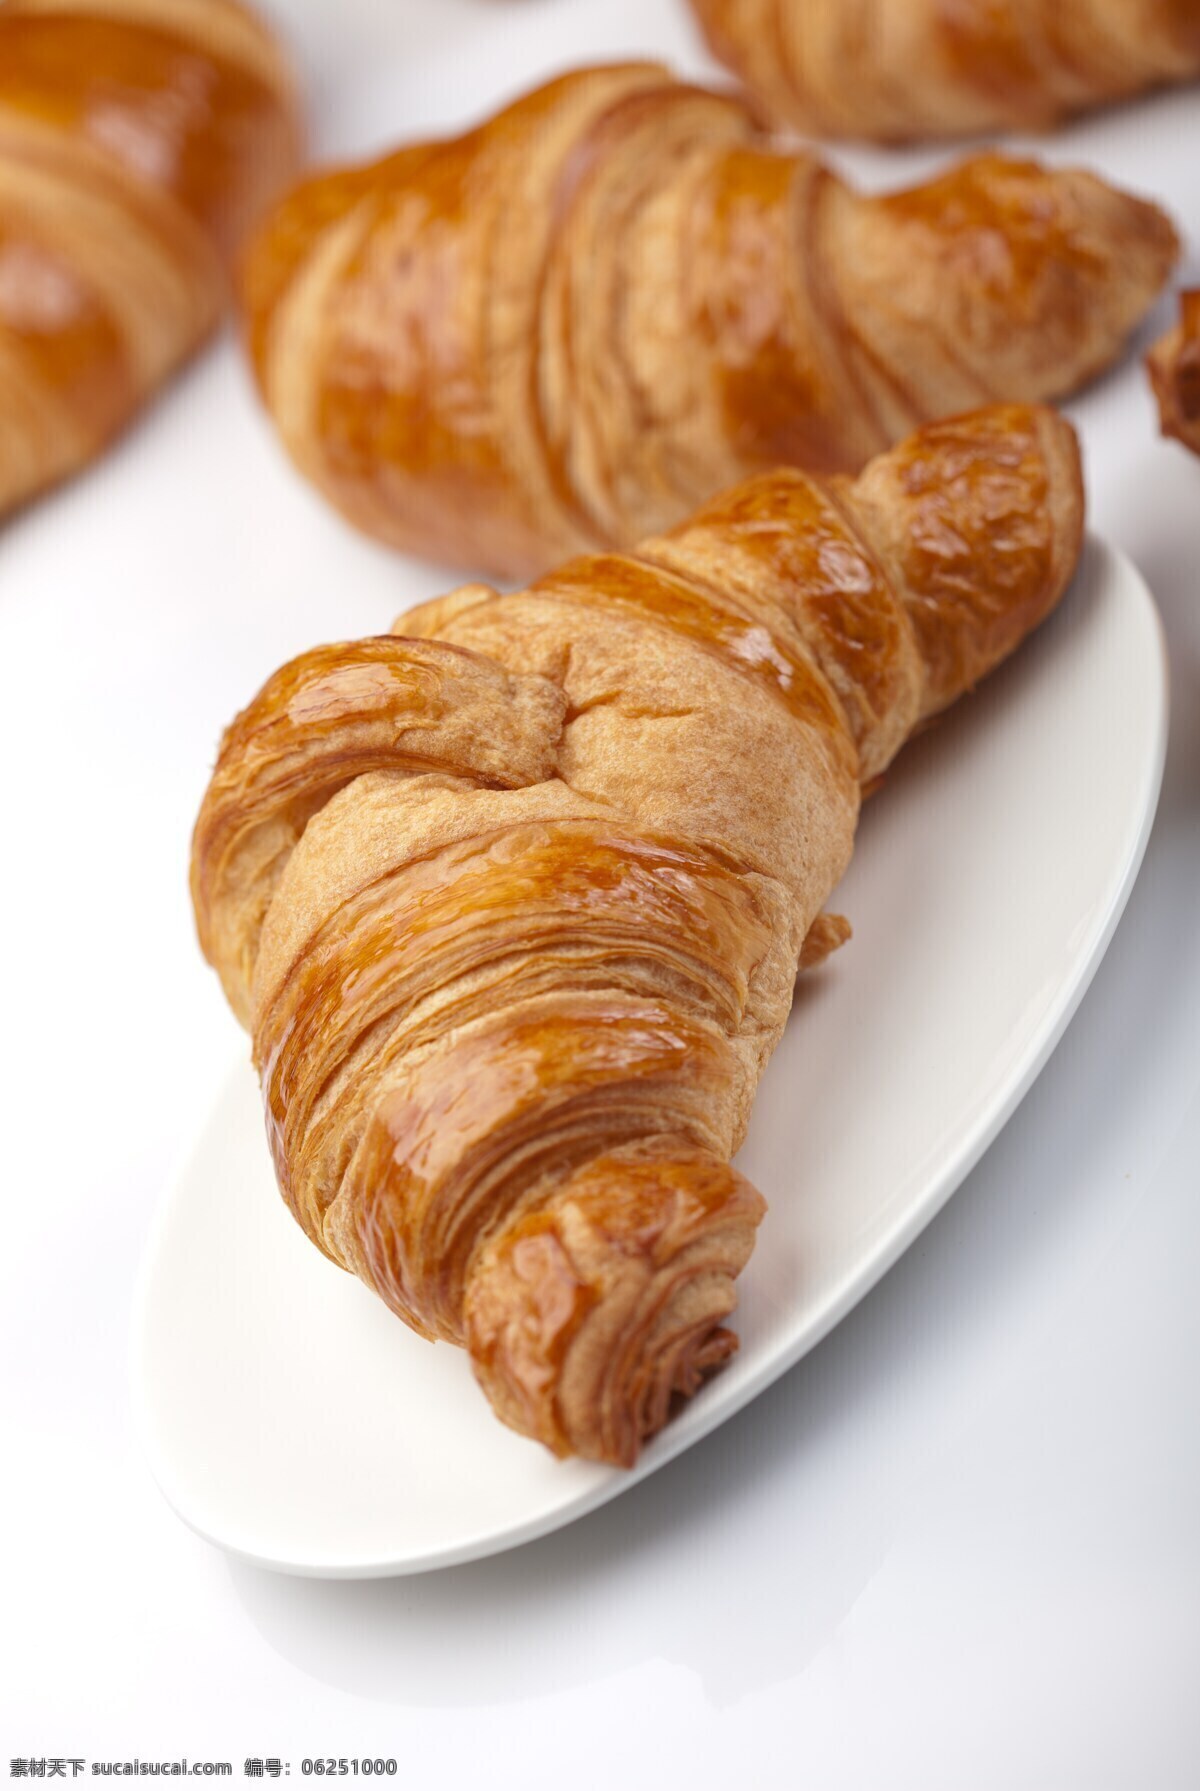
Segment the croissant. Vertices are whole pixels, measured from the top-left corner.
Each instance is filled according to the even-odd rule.
[[[191,881],[201,943],[253,1038],[275,1167],[285,1200],[310,1239],[422,1335],[463,1345],[498,1416],[556,1451],[623,1465],[737,1345],[726,1324],[765,1203],[729,1161],[743,1138],[758,1078],[785,1025],[796,971],[841,942],[848,928],[821,910],[849,861],[862,785],[876,779],[909,734],[998,663],[1059,599],[1078,558],[1083,503],[1075,435],[1052,411],[1012,406],[929,427],[870,465],[856,483],[784,470],[752,478],[635,552],[581,557],[514,596],[475,583],[400,618],[401,633],[316,649],[279,670],[227,731],[195,830]]]
[[[262,209],[294,178],[300,156],[293,79],[267,29],[232,0],[9,0],[0,7],[0,515],[85,464],[127,423],[148,396],[215,326],[224,299],[232,253]]]
[[[680,521],[712,495],[754,472],[793,463],[818,472],[851,472],[926,421],[1001,400],[1037,401],[1069,391],[1109,363],[1166,278],[1178,249],[1172,228],[1158,210],[1085,175],[984,156],[906,194],[864,199],[810,157],[773,153],[736,99],[691,88],[651,65],[581,70],[532,93],[467,137],[403,150],[375,166],[311,179],[285,200],[252,245],[243,293],[251,353],[265,400],[297,465],[360,527],[400,547],[506,577],[527,576],[579,551],[631,543]]]
[[[815,135],[890,141],[951,137],[985,131],[1046,128],[1072,114],[1135,95],[1153,87],[1200,78],[1200,6],[1193,0],[983,0],[691,0],[714,55],[737,73],[765,118]]]
[[[1182,294],[1180,322],[1157,343],[1147,358],[1147,365],[1159,405],[1163,433],[1177,438],[1196,453],[1200,453],[1200,289]]]

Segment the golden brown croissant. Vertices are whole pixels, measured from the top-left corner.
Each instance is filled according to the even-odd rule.
[[[150,393],[209,333],[218,317],[227,286],[227,263],[247,227],[295,175],[300,140],[292,82],[280,52],[263,26],[232,0],[9,0],[0,6],[0,514],[84,464],[127,422]]]
[[[287,199],[254,243],[244,293],[252,353],[265,399],[297,464],[356,524],[397,546],[504,575],[528,574],[582,549],[630,543],[679,521],[707,498],[753,472],[791,463],[819,472],[853,471],[923,422],[999,400],[1039,401],[1071,390],[1110,362],[1167,277],[1178,245],[1162,213],[1087,176],[986,155],[906,194],[864,199],[808,156],[773,154],[737,100],[678,84],[656,65],[583,70],[534,92],[465,138],[404,150],[373,167],[310,179]]]
[[[942,0],[691,0],[714,53],[742,78],[765,119],[820,136],[892,141],[959,136],[983,131],[1047,127],[1074,113],[1132,96],[1148,88],[1200,78],[1200,7],[1195,0]]]
[[[1163,433],[1175,437],[1195,452],[1200,454],[1200,289],[1182,294],[1180,322],[1158,342],[1147,358],[1147,365],[1159,405]]]
[[[278,671],[228,731],[195,829],[192,888],[202,944],[253,1037],[279,1185],[306,1234],[422,1334],[464,1345],[499,1416],[554,1450],[622,1464],[737,1343],[725,1326],[764,1203],[732,1167],[760,1074],[788,1015],[796,968],[839,943],[847,928],[820,913],[850,856],[862,783],[877,777],[912,730],[987,673],[1057,601],[1077,563],[1083,500],[1074,433],[1052,411],[1015,406],[933,426],[871,464],[855,483],[782,471],[749,480],[637,552],[581,558],[515,596],[474,584],[400,618],[401,633],[318,649]]]

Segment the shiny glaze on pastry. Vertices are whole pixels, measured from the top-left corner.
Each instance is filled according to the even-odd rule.
[[[305,180],[256,236],[242,291],[248,344],[265,401],[297,466],[359,527],[404,549],[508,576],[527,576],[579,551],[632,544],[681,520],[715,492],[780,463],[848,474],[926,421],[998,401],[1040,401],[1067,393],[1110,364],[1168,276],[1178,244],[1159,210],[1084,173],[984,154],[910,191],[865,198],[807,154],[778,152],[737,99],[684,85],[656,65],[583,69],[540,88],[457,140],[405,148],[373,166]]]
[[[401,617],[395,634],[314,650],[278,671],[228,731],[195,829],[192,884],[202,943],[252,1036],[279,1187],[306,1235],[422,1335],[464,1346],[499,1417],[557,1452],[624,1464],[737,1345],[727,1323],[765,1203],[732,1166],[761,1072],[786,1022],[796,973],[843,942],[847,924],[822,911],[850,856],[861,795],[916,727],[984,676],[1059,599],[1080,551],[1082,496],[1075,436],[1050,410],[1009,406],[931,427],[871,464],[855,483],[781,471],[756,477],[630,553],[583,557],[511,596],[472,584]]]
[[[8,0],[0,6],[0,514],[76,469],[101,449],[160,383],[212,330],[225,300],[231,257],[252,223],[297,172],[300,135],[292,81],[280,51],[262,25],[232,0]]]

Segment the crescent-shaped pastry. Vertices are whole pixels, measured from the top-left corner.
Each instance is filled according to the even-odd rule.
[[[396,634],[316,649],[279,670],[228,731],[194,832],[193,891],[202,944],[252,1039],[283,1198],[312,1241],[422,1335],[464,1346],[499,1417],[554,1450],[624,1465],[736,1345],[727,1324],[765,1203],[732,1166],[761,1072],[785,1025],[797,969],[846,936],[822,911],[849,860],[861,795],[915,728],[984,676],[1054,606],[1077,564],[1083,502],[1074,434],[1052,411],[1016,406],[932,426],[871,464],[855,483],[781,471],[751,479],[636,551],[579,558],[512,596],[474,584],[402,618]]]
[[[1200,9],[1195,0],[867,0],[690,0],[715,55],[738,74],[764,117],[815,136],[890,141],[945,138],[1011,129],[1045,129],[1076,113],[1137,95],[1152,88],[1200,79]]]
[[[1155,346],[1147,358],[1147,366],[1159,406],[1162,430],[1200,455],[1200,289],[1182,294],[1180,321]]]
[[[0,515],[81,467],[105,446],[163,381],[210,334],[222,310],[233,252],[263,209],[295,177],[301,147],[293,80],[278,45],[260,22],[233,0],[7,0],[0,8]]]
[[[1165,281],[1178,251],[1162,212],[1089,176],[987,154],[918,187],[882,198],[863,197],[809,155],[781,153],[759,134],[739,100],[686,86],[655,65],[581,70],[530,94],[463,138],[401,150],[373,166],[309,179],[285,201],[256,240],[243,290],[250,347],[264,398],[297,465],[359,527],[404,549],[506,576],[527,576],[583,549],[636,543],[750,473],[792,463],[820,473],[852,471],[926,421],[998,401],[1041,401],[1069,392],[1110,364]]]

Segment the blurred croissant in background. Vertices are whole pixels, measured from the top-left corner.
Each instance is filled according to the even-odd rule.
[[[863,197],[810,156],[773,150],[738,99],[684,85],[656,64],[582,69],[538,89],[460,139],[405,148],[374,165],[307,179],[277,209],[250,249],[243,295],[250,352],[265,401],[296,464],[359,527],[402,548],[506,576],[527,575],[581,549],[627,544],[678,521],[714,493],[759,470],[790,463],[824,473],[853,471],[924,422],[998,400],[1040,401],[1068,393],[1109,365],[1164,284],[1178,252],[1174,229],[1158,209],[1089,175],[986,154],[908,191]]]
[[[1200,3],[1196,0],[962,0],[690,0],[714,53],[742,79],[764,119],[816,136],[886,141],[933,139],[1012,129],[1044,129],[1077,112],[1133,96],[1156,86],[1200,79]]]
[[[1200,455],[1200,290],[1192,290],[1182,295],[1180,322],[1158,342],[1148,357],[1147,364],[1159,406],[1163,433],[1176,438]]]
[[[301,137],[294,83],[282,53],[264,26],[233,0],[8,0],[0,8],[0,515],[78,468],[103,448],[158,386],[214,329],[226,297],[232,258],[251,223],[297,174]]]

